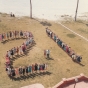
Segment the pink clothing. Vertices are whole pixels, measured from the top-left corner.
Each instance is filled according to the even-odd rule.
[[[6,60],[9,60],[9,57],[6,57]]]
[[[18,68],[15,69],[15,74],[18,75],[19,73]]]
[[[9,57],[6,57],[6,63],[9,63],[10,65],[10,61]]]
[[[67,51],[67,54],[69,49],[67,45],[66,47],[66,53]]]

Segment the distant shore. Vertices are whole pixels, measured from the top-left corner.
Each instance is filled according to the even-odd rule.
[[[55,21],[74,21],[74,16],[70,15],[65,15],[67,14],[56,16],[55,14],[54,18],[51,17],[47,18],[43,13],[43,17],[38,16],[40,17],[35,17],[33,14],[33,18],[42,20]],[[88,12],[86,12],[82,14],[77,16],[77,20],[85,21],[88,22]],[[27,15],[21,15],[23,16],[15,14],[15,16],[19,18],[19,19],[23,17],[30,17]],[[4,14],[5,15],[6,14],[10,16],[10,14],[8,13],[4,13],[0,12],[0,14]]]

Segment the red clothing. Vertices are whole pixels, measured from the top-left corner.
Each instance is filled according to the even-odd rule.
[[[10,64],[10,60],[9,57],[6,57],[6,63],[9,64]]]
[[[66,51],[68,54],[69,49],[67,45],[66,47]]]
[[[40,66],[40,70],[43,70],[42,67],[43,66]]]
[[[19,48],[17,46],[17,54],[19,52]]]
[[[33,68],[35,68],[33,64],[32,67],[32,71],[36,70]]]

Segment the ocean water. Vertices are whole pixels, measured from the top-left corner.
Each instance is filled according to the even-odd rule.
[[[77,4],[77,0],[31,0],[32,2],[32,7],[33,17],[42,18],[42,19],[55,20],[59,19],[59,16],[62,15],[69,15],[74,17],[75,16],[75,12]],[[30,0],[0,0],[0,12],[4,12],[9,14],[10,13],[12,12],[13,13],[17,16],[30,16]],[[81,15],[83,13],[88,12],[88,0],[79,0],[78,15]]]

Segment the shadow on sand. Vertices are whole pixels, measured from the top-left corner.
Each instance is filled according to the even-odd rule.
[[[52,26],[52,24],[46,21],[43,21],[39,23],[42,24],[44,26]]]
[[[45,58],[48,60],[55,60],[53,58],[49,57],[50,58]]]
[[[31,18],[37,21],[44,26],[52,26],[52,24],[46,21],[41,21],[37,19],[33,18]]]
[[[46,75],[51,75],[52,73],[47,71],[46,72],[34,73],[28,74],[30,75],[25,75],[18,77],[11,77],[9,78],[13,80],[11,81],[17,81],[24,80],[25,82],[25,80],[30,78],[33,79],[37,76],[40,76],[38,77]]]
[[[10,39],[0,42],[4,44],[5,44],[9,42],[10,41],[18,40],[23,39],[27,39],[25,38],[13,38],[15,39]]]

